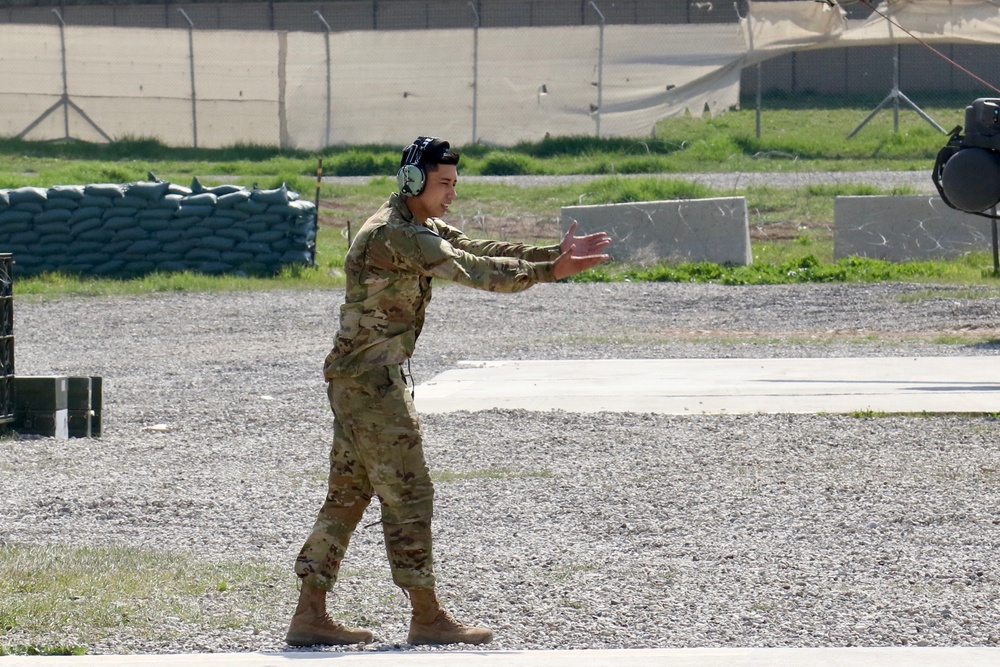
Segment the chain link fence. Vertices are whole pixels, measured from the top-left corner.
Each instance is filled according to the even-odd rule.
[[[242,143],[313,149],[331,145],[407,142],[415,132],[504,145],[555,135],[650,136],[661,118],[683,114],[721,113],[738,104],[766,110],[805,96],[859,109],[943,107],[992,94],[982,81],[1000,81],[1000,16],[995,26],[996,44],[959,37],[935,43],[938,54],[898,33],[889,44],[861,43],[841,47],[786,49],[761,62],[747,65],[747,29],[758,7],[821,7],[810,0],[765,3],[677,0],[612,2],[608,0],[329,0],[325,2],[63,2],[59,8],[33,0],[12,0],[0,7],[0,61],[7,75],[0,91],[0,135],[30,139],[108,141],[128,137],[152,137],[174,146],[217,147]],[[879,20],[865,1],[841,6],[852,26]],[[957,10],[983,6],[977,17],[1000,13],[988,0],[954,0]],[[978,81],[954,65],[959,62],[982,77]]]
[[[187,28],[187,22],[178,12],[181,8],[201,30],[265,30],[319,32],[325,29],[315,18],[314,12],[321,12],[332,28],[338,31],[371,30],[456,29],[469,28],[476,19],[482,28],[538,27],[600,24],[601,19],[591,5],[591,0],[408,0],[328,0],[312,2],[293,0],[184,0],[64,0],[58,3],[42,0],[6,0],[0,3],[0,22],[25,23],[43,23],[51,21],[50,8],[57,3],[66,21],[75,25],[164,28]],[[736,7],[730,3],[716,3],[700,0],[603,0],[596,3],[608,24],[650,24],[733,23],[736,18]]]

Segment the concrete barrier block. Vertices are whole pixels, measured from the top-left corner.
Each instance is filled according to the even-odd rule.
[[[68,439],[68,378],[64,376],[38,377],[31,376],[14,376],[14,393],[15,409],[14,428],[22,433],[43,435],[63,439]]]
[[[564,233],[574,219],[578,222],[578,235],[604,231],[612,237],[614,243],[607,249],[613,260],[644,263],[662,261],[695,262],[705,261],[733,265],[750,265],[752,260],[746,200],[743,196],[705,199],[656,201],[613,204],[563,207],[560,213]]]
[[[69,377],[67,394],[68,432],[69,437],[92,437],[92,415],[91,404],[92,400],[91,381],[90,377]]]
[[[837,196],[834,201],[834,259],[840,259],[851,255],[895,262],[954,258],[970,252],[990,251],[992,247],[991,223],[988,219],[952,209],[936,196],[918,195],[882,196]]]

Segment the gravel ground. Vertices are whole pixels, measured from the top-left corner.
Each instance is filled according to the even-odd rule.
[[[458,617],[495,628],[494,649],[530,649],[752,646],[1000,645],[1000,422],[987,418],[944,416],[861,419],[832,415],[677,416],[488,411],[427,416],[425,423],[428,459],[437,477],[436,548],[441,596]],[[296,595],[291,565],[322,499],[331,421],[319,368],[333,338],[340,291],[210,295],[184,294],[16,302],[17,373],[100,375],[105,378],[104,437],[65,441],[25,436],[0,443],[0,544],[124,546],[191,555],[198,563],[257,563],[264,567],[260,582],[204,594],[198,618],[155,617],[97,633],[61,628],[31,631],[0,625],[0,644],[85,644],[91,653],[162,653],[208,651],[279,651]],[[412,370],[419,383],[465,359],[766,357],[900,355],[979,355],[989,362],[1000,354],[1000,291],[901,284],[740,286],[637,284],[538,286],[518,295],[497,295],[443,285],[436,290]],[[366,650],[390,650],[406,639],[406,601],[390,582],[379,529],[372,525],[357,532],[330,607],[338,616],[373,628],[380,640]],[[361,525],[379,519],[372,506]]]

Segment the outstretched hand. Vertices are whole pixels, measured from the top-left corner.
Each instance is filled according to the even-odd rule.
[[[563,253],[569,252],[575,247],[575,254],[579,256],[587,256],[600,254],[604,248],[611,243],[611,239],[606,232],[599,232],[584,236],[575,236],[578,223],[574,219],[560,244],[560,251]]]
[[[610,257],[602,252],[611,242],[610,238],[604,231],[584,236],[574,236],[578,223],[574,220],[560,244],[561,255],[555,260],[554,275],[557,280],[572,276],[591,268],[607,260]]]
[[[555,261],[553,272],[557,281],[577,274],[593,267],[607,260],[609,256],[606,254],[579,256],[575,254],[576,250],[575,246],[571,246],[569,250],[561,254]]]

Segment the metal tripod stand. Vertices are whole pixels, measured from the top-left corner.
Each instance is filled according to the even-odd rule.
[[[65,38],[64,34],[65,24],[61,15],[58,10],[52,9],[60,23],[60,34],[62,65],[62,72],[63,92],[59,100],[45,111],[18,135],[18,139],[23,139],[27,134],[58,109],[62,107],[64,114],[64,141],[69,141],[74,138],[70,136],[69,127],[69,110],[73,109],[95,130],[109,143],[113,140],[75,103],[69,98],[68,91]]]
[[[891,91],[882,101],[847,137],[849,139],[856,135],[860,130],[882,110],[892,105],[894,117],[894,132],[899,132],[899,119],[900,101],[907,105],[922,118],[943,134],[948,134],[945,130],[905,95],[899,88],[899,56],[900,48],[897,44],[894,49],[893,66],[893,86]]]

